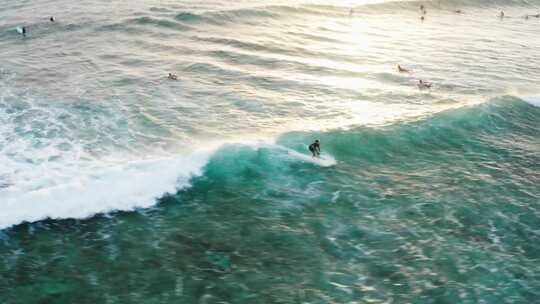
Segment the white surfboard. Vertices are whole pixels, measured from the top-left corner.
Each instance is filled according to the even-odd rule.
[[[302,161],[311,163],[324,167],[328,167],[336,165],[336,161],[333,156],[329,155],[330,154],[322,153],[319,157],[315,157],[292,150],[288,150],[288,154],[293,158],[298,159]]]

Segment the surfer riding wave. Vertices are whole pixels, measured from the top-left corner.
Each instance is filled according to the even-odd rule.
[[[320,157],[321,150],[320,149],[320,140],[318,139],[316,139],[314,143],[310,144],[308,148],[311,152],[314,158],[315,157]]]

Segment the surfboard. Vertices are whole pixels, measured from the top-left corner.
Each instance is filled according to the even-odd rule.
[[[289,156],[302,161],[311,163],[324,167],[328,167],[336,165],[336,161],[333,156],[329,155],[330,154],[323,153],[318,157],[314,157],[311,155],[304,154],[293,150],[288,150],[288,152]]]

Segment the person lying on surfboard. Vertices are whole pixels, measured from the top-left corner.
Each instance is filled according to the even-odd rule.
[[[398,64],[397,67],[399,72],[409,73],[411,71],[407,69],[402,67]]]
[[[421,80],[419,80],[418,84],[418,88],[422,90],[423,89],[430,89],[432,85],[431,83]]]
[[[312,153],[314,158],[315,157],[320,157],[320,140],[318,139],[316,139],[314,143],[310,144],[308,148]]]

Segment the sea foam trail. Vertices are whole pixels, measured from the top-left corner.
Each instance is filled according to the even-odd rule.
[[[295,162],[306,162],[325,167],[336,165],[335,159],[330,156],[315,160],[307,154],[300,153],[282,146],[266,143],[240,142],[242,143],[218,143],[209,148],[199,150],[181,156],[146,160],[132,161],[125,163],[91,163],[65,164],[64,169],[58,164],[53,168],[33,168],[30,163],[24,168],[18,167],[22,170],[39,170],[42,177],[38,178],[36,174],[22,178],[10,179],[9,174],[0,177],[4,179],[0,186],[0,207],[3,211],[0,215],[0,230],[25,222],[33,222],[45,219],[87,218],[99,213],[105,213],[113,211],[130,211],[140,208],[147,208],[153,206],[159,198],[190,186],[190,180],[194,177],[202,174],[205,166],[212,157],[230,145],[246,147],[255,150],[266,148],[288,156],[289,160]]]
[[[41,168],[42,178],[25,178],[12,181],[4,181],[0,188],[0,207],[3,211],[0,215],[0,230],[24,222],[33,222],[45,219],[87,218],[99,213],[105,213],[113,211],[130,211],[140,208],[147,208],[153,206],[159,198],[190,186],[191,179],[202,174],[206,165],[212,159],[222,154],[234,158],[226,152],[231,147],[241,147],[256,151],[263,149],[270,151],[278,158],[280,163],[287,162],[310,163],[317,166],[330,167],[336,165],[336,160],[330,155],[323,154],[322,158],[316,159],[309,155],[306,147],[306,153],[301,153],[286,147],[266,142],[215,143],[211,148],[199,150],[183,156],[135,161],[124,163],[77,164],[75,170],[66,165],[64,169],[56,167],[49,170]],[[59,169],[63,174],[57,174]]]
[[[166,158],[151,160],[135,161],[120,165],[102,165],[86,168],[78,175],[69,176],[69,180],[63,182],[53,181],[53,185],[42,187],[32,190],[14,184],[0,190],[2,214],[0,212],[0,229],[24,222],[32,222],[48,218],[86,218],[98,213],[120,210],[133,210],[137,208],[145,208],[154,205],[157,199],[167,193],[172,193],[189,185],[190,178],[201,173],[201,169],[207,161],[209,152],[202,152],[174,158]]]

